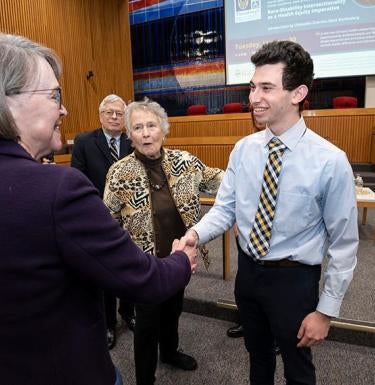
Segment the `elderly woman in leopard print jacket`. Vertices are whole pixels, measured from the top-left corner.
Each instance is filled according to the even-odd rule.
[[[168,118],[164,109],[157,103],[146,98],[144,101],[129,103],[125,113],[127,132],[135,149],[133,153],[114,164],[109,170],[104,195],[104,201],[113,216],[126,228],[137,245],[144,250],[160,258],[169,254],[173,239],[183,236],[186,230],[195,224],[200,216],[199,192],[217,193],[223,174],[222,170],[205,166],[197,157],[185,151],[164,149],[162,145],[169,130]],[[137,385],[154,385],[159,349],[161,361],[184,370],[196,370],[197,364],[194,358],[178,350],[178,322],[182,309],[183,291],[158,305],[136,304],[136,323],[134,339],[134,349]]]

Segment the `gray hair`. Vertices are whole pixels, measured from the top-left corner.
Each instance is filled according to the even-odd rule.
[[[107,95],[102,101],[99,106],[99,113],[103,112],[105,110],[105,106],[106,104],[115,102],[120,101],[122,104],[123,102],[124,110],[125,112],[126,104],[123,99],[119,96],[114,94],[109,94],[111,95]]]
[[[0,33],[0,138],[13,140],[17,140],[18,136],[18,130],[12,115],[6,101],[6,97],[16,94],[30,84],[34,80],[38,73],[39,67],[38,58],[45,59],[50,65],[57,79],[59,79],[62,71],[60,60],[54,51],[46,47],[21,36]]]
[[[170,127],[167,114],[165,110],[161,105],[156,102],[149,99],[149,98],[145,97],[143,101],[133,102],[128,105],[125,112],[125,124],[128,136],[131,137],[131,119],[133,112],[138,110],[147,111],[153,113],[159,120],[160,126],[162,131],[166,136],[169,132],[169,127]]]

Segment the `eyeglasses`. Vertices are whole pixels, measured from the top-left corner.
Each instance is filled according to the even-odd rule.
[[[124,115],[124,113],[119,111],[110,110],[106,110],[101,112],[108,118],[111,118],[115,115],[116,118],[122,118]]]
[[[56,103],[59,107],[60,110],[62,106],[62,89],[59,87],[55,88],[49,89],[29,90],[19,91],[14,94],[33,93],[45,93],[51,91],[53,91],[51,97]]]

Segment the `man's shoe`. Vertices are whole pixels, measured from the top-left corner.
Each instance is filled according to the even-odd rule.
[[[243,325],[238,324],[234,326],[229,328],[227,331],[227,336],[232,338],[236,338],[243,337],[244,335]]]
[[[197,364],[196,360],[192,357],[179,351],[177,351],[170,357],[161,357],[162,362],[183,370],[190,371],[196,370],[197,368]]]
[[[116,343],[116,333],[114,329],[107,329],[107,340],[108,348],[109,350],[113,349]]]
[[[124,320],[125,324],[126,324],[128,329],[132,331],[134,331],[136,322],[135,316],[133,315],[134,316],[125,317]]]

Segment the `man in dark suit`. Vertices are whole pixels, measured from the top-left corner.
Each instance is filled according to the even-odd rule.
[[[126,106],[125,102],[119,96],[111,94],[105,97],[99,107],[99,116],[102,127],[93,131],[80,134],[75,138],[72,156],[71,166],[76,168],[83,172],[91,181],[98,190],[101,198],[103,197],[106,177],[108,170],[113,163],[131,153],[132,149],[130,141],[124,132],[124,113]],[[116,341],[116,297],[110,292],[104,292],[104,300],[107,324],[107,336],[109,349],[114,348]],[[134,310],[134,305],[123,299],[120,299],[120,303],[119,312],[130,330],[134,330],[135,323]]]

